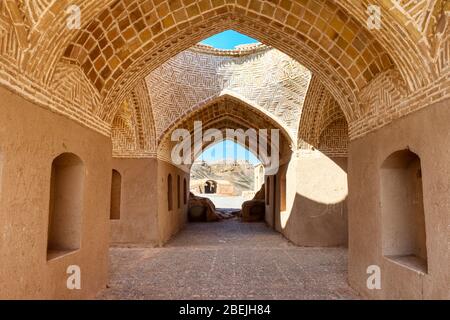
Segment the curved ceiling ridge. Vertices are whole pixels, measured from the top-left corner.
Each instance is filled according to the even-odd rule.
[[[174,123],[207,104],[222,96],[231,96],[248,104],[277,120],[288,133],[291,138],[297,136],[298,126],[298,121],[300,117],[312,74],[309,70],[285,54],[275,49],[265,46],[258,46],[262,52],[236,57],[211,55],[204,52],[189,50],[184,51],[160,66],[147,76],[146,80],[155,121],[157,136],[162,136]]]

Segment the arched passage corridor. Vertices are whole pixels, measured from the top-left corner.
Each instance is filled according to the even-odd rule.
[[[263,107],[241,100],[230,90],[218,97],[214,97],[180,115],[178,120],[172,122],[161,138],[157,154],[169,165],[161,178],[162,182],[169,174],[169,179],[181,174],[189,175],[193,162],[179,165],[174,162],[174,153],[190,161],[197,159],[202,150],[229,138],[235,139],[236,130],[241,130],[245,139],[233,140],[255,154],[265,166],[266,176],[272,184],[267,197],[273,200],[265,205],[265,215],[261,223],[249,224],[234,220],[205,224],[187,223],[172,206],[159,206],[158,219],[160,223],[158,241],[165,243],[164,248],[129,250],[120,247],[111,249],[111,262],[115,271],[111,274],[110,289],[103,291],[99,297],[105,299],[150,298],[174,299],[190,297],[216,299],[222,298],[343,299],[351,299],[359,297],[347,284],[345,272],[347,257],[347,214],[345,204],[347,193],[347,177],[343,169],[334,162],[338,159],[309,149],[294,160],[292,146],[297,143],[295,134],[298,123],[290,128],[283,123],[287,118],[281,119]],[[340,109],[335,117],[344,123],[344,131],[330,132],[331,138],[322,140],[329,143],[331,151],[337,148],[330,139],[342,140],[337,151],[345,169],[347,153],[347,124]],[[252,142],[252,133],[259,139],[260,130],[267,130],[267,154],[259,150],[259,145]],[[208,194],[217,190],[217,181],[205,180],[204,193]],[[121,232],[123,237],[136,235],[136,225],[127,231],[122,228],[113,229],[113,235]],[[310,168],[299,170],[298,177],[290,172],[296,172],[299,166],[314,165],[314,171],[319,177],[308,176]],[[306,85],[293,97],[301,101],[307,89]],[[172,265],[169,261],[176,254],[184,263]],[[272,130],[280,130],[277,144],[273,139]],[[302,69],[302,78],[310,80],[309,70]],[[141,279],[143,284],[130,290],[130,283],[135,283]],[[139,260],[138,264],[122,264],[124,260]],[[165,270],[162,279],[157,267],[164,265]],[[270,167],[272,159],[279,163],[274,171]],[[158,75],[157,83],[165,83],[164,75]],[[329,273],[318,283],[318,273]],[[195,136],[200,136],[200,149],[195,143]],[[170,197],[175,197],[174,188],[169,186]],[[179,283],[179,290],[170,290],[174,283]],[[215,59],[209,52],[202,52],[203,56]],[[115,159],[116,165],[130,160]],[[259,269],[272,270],[265,273],[252,271]],[[171,90],[179,83],[171,80]],[[242,283],[253,283],[250,287],[242,287]],[[161,93],[171,95],[167,88]],[[308,267],[311,262],[314,266],[315,271]],[[249,56],[253,61],[261,57]],[[320,186],[329,190],[315,190]],[[301,193],[303,187],[310,193]],[[179,55],[192,55],[191,51]],[[168,61],[173,66],[177,61]],[[189,208],[184,208],[184,216]],[[282,58],[291,61],[286,55]],[[141,275],[138,270],[145,270]]]
[[[69,3],[79,9],[68,13],[65,1],[38,0],[25,2],[9,0],[0,2],[0,128],[0,212],[1,298],[50,298],[70,299],[95,297],[108,283],[108,252],[110,244],[130,246],[162,246],[185,226],[187,203],[184,181],[189,182],[189,166],[174,164],[172,132],[181,128],[195,134],[195,121],[202,121],[205,129],[280,129],[280,148],[270,148],[270,155],[279,155],[279,170],[266,177],[266,223],[298,246],[325,246],[348,245],[348,282],[362,297],[375,298],[449,299],[448,236],[450,155],[449,150],[450,24],[448,0],[425,0],[414,6],[410,1],[362,1],[358,6],[352,1],[317,0],[301,1],[226,0],[222,1],[76,0]],[[219,50],[197,44],[200,40],[227,29],[237,30],[264,43],[230,50]],[[54,216],[54,203],[75,207],[77,226],[72,233],[55,232],[63,238],[53,242],[54,228],[68,223]],[[72,154],[81,165],[59,170],[64,183],[55,183],[54,162],[62,154]],[[67,267],[77,265],[82,271],[83,287],[79,290],[67,289]],[[381,288],[373,290],[367,285],[368,270],[375,265],[381,270]],[[374,5],[382,12],[382,27],[375,29],[367,6]],[[400,151],[413,153],[415,159],[390,157]],[[52,251],[63,252],[54,259],[46,259],[50,242]],[[70,201],[54,199],[55,194],[63,196],[72,193],[77,195]]]

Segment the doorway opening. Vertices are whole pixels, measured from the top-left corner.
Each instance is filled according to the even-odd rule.
[[[197,203],[201,199],[208,207],[213,207],[220,217],[232,218],[240,214],[246,201],[253,200],[258,192],[264,188],[264,167],[255,155],[246,148],[234,141],[229,140],[225,140],[208,147],[194,162],[191,168],[190,190],[192,195]],[[265,191],[262,195],[263,202],[265,200]]]
[[[217,182],[212,180],[208,181],[207,181],[204,186],[205,194],[216,194],[217,192]]]

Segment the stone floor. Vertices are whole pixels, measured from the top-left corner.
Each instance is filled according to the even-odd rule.
[[[272,231],[263,224],[245,224],[235,220],[206,224],[190,224],[164,248],[134,248],[130,249],[116,248],[111,249],[111,269],[109,288],[99,295],[98,299],[267,299],[357,299],[358,297],[348,285],[346,280],[347,250],[340,248],[302,248],[292,245],[279,234]]]

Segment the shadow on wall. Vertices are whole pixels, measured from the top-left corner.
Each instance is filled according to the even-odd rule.
[[[332,204],[326,204],[315,201],[296,193],[293,205],[294,208],[301,208],[297,213],[303,221],[296,229],[298,234],[295,241],[300,243],[304,246],[310,246],[314,247],[319,246],[348,246],[348,226],[347,203],[347,196],[343,201]],[[288,229],[289,218],[284,229]]]
[[[301,153],[297,159],[293,159],[285,171],[285,180],[283,176],[277,179],[281,184],[286,183],[286,191],[283,193],[284,186],[276,186],[276,190],[280,190],[280,216],[278,220],[280,224],[280,231],[289,239],[296,244],[302,246],[317,246],[321,247],[336,246],[348,246],[348,226],[347,203],[348,192],[347,171],[347,158],[331,158],[318,151]],[[283,212],[283,196],[287,202]]]

